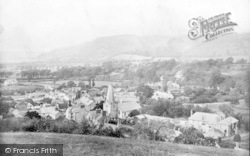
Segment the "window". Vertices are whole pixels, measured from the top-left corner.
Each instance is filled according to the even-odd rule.
[[[70,120],[74,119],[74,113],[71,113],[70,119],[72,119]]]

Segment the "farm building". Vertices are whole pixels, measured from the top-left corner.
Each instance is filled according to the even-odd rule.
[[[12,78],[10,79],[5,80],[3,85],[6,86],[17,85],[18,83],[17,79]]]

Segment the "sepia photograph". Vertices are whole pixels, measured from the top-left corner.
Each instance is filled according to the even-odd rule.
[[[0,156],[169,156],[249,156],[250,106],[250,0],[68,0],[0,0]]]

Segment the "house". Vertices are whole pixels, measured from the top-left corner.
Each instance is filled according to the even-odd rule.
[[[135,97],[134,92],[130,93],[131,92],[123,93],[119,93],[115,95],[112,85],[109,85],[105,103],[104,102],[103,109],[106,113],[106,115],[112,118],[118,118],[123,119],[127,118],[130,112],[134,110],[136,110],[140,111],[141,107],[136,96]],[[116,97],[117,101],[115,99]]]
[[[85,96],[84,96],[79,99],[75,101],[76,105],[84,105],[85,109],[88,111],[92,110],[95,106],[96,104],[97,103],[93,100]]]
[[[196,128],[197,129],[203,131],[201,132],[205,132],[209,131],[210,128],[216,127],[218,122],[226,117],[223,116],[218,114],[217,114],[201,112],[196,112],[188,118],[189,122],[189,124]]]
[[[17,85],[18,83],[17,79],[12,78],[10,79],[5,80],[3,85],[6,86]]]
[[[43,117],[48,117],[48,116],[52,118],[53,119],[57,119],[58,117],[64,115],[59,111],[58,111],[56,106],[52,106],[49,104],[43,104],[41,108],[40,109],[40,115]]]
[[[79,123],[83,120],[86,119],[86,115],[87,115],[89,111],[86,110],[84,105],[77,105],[69,107],[68,107],[65,114],[67,119],[69,120],[73,120]]]
[[[103,115],[103,111],[99,109],[96,110],[92,111],[89,111],[86,116],[86,120],[87,118],[90,122],[91,120],[94,125],[98,125],[101,121],[100,120],[102,119]]]
[[[118,118],[122,119],[126,119],[130,113],[131,111],[136,110],[140,111],[141,107],[139,103],[138,102],[127,99],[127,100],[125,99],[123,100],[121,100],[118,104]]]
[[[171,81],[168,81],[167,84],[168,92],[169,90],[172,94],[176,95],[175,94],[177,95],[183,91],[179,84],[176,83]]]
[[[141,114],[134,117],[139,121],[146,120],[153,122],[155,121],[166,122],[175,123],[175,120],[172,118],[167,117],[157,116],[145,114]]]
[[[33,108],[33,105],[27,102],[22,101],[22,102],[19,103],[15,105],[15,108],[19,110],[29,110]]]
[[[178,71],[175,75],[175,77],[178,81],[179,80],[183,81],[185,78],[182,71]]]
[[[20,109],[14,109],[12,112],[12,113],[15,117],[20,118],[24,117],[25,115],[28,111],[27,109],[18,110]]]
[[[44,85],[44,89],[47,90],[53,91],[54,89],[55,88],[50,85]]]
[[[238,131],[237,126],[239,121],[236,119],[232,117],[228,117],[228,118],[222,120],[218,122],[218,124],[216,128],[225,134],[225,136],[231,136],[233,134],[237,134],[237,129]]]
[[[166,99],[173,99],[174,98],[173,94],[172,94],[168,91],[169,92],[155,91],[152,97],[150,98],[155,99],[157,100],[161,98]]]
[[[234,134],[237,132],[237,128],[238,120],[232,117],[225,118],[225,115],[223,114],[217,114],[200,112],[196,112],[189,117],[189,124],[191,125],[205,134],[212,133],[214,133],[210,135],[211,137],[215,136],[217,137],[219,133],[224,134],[221,136],[229,136]],[[220,131],[221,132],[216,132],[216,131]]]
[[[46,93],[44,92],[33,92],[35,93],[30,93],[26,95],[26,97],[31,99],[36,98],[44,98]]]

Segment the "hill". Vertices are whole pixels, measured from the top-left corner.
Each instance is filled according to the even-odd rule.
[[[19,132],[17,133],[0,133],[0,143],[3,144],[14,143],[18,144],[22,143],[37,144],[64,144],[64,155],[75,155],[73,156],[82,155],[144,155],[155,155],[153,156],[162,155],[187,155],[185,156],[194,155],[204,155],[202,156],[210,155],[219,156],[226,155],[224,156],[245,155],[249,155],[249,152],[244,151],[240,150],[224,149],[221,148],[219,149],[211,147],[196,146],[192,145],[174,144],[162,142],[149,141],[143,140],[135,140],[119,138],[115,138],[94,136],[90,136],[67,134],[43,133],[25,133]]]
[[[37,61],[46,62],[53,62],[66,63],[87,62],[91,62],[104,61],[110,58],[119,56],[119,60],[123,55],[131,55],[131,54],[143,57],[163,57],[179,59],[186,60],[193,59],[222,58],[226,58],[231,56],[237,58],[249,58],[250,38],[248,33],[244,34],[238,34],[230,34],[218,37],[219,38],[209,41],[191,40],[186,36],[173,37],[163,36],[147,36],[125,35],[111,36],[98,38],[92,41],[83,43],[78,45],[56,49],[49,52],[41,54],[37,59]],[[128,59],[131,57],[127,57]]]

